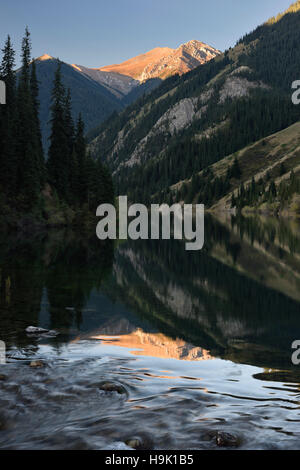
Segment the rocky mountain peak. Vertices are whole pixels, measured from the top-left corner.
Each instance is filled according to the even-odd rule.
[[[156,48],[144,54],[137,56],[122,63],[103,67],[98,70],[109,72],[115,72],[129,76],[141,82],[153,78],[159,78],[164,79],[172,75],[177,74],[181,75],[206,62],[212,59],[220,53],[220,51],[198,40],[192,40],[181,45],[176,49],[166,47]]]
[[[50,55],[46,53],[47,54],[44,54],[36,59],[36,60],[40,61],[53,60],[54,58]]]

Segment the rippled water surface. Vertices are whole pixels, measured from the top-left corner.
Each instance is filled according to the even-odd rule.
[[[296,222],[284,223],[266,220],[217,221],[207,220],[205,249],[198,253],[187,253],[179,242],[127,242],[116,247],[66,233],[42,235],[33,240],[4,240],[0,246],[0,338],[7,343],[6,364],[0,365],[0,449],[129,449],[125,443],[137,437],[146,449],[217,449],[214,431],[225,431],[237,437],[237,445],[242,449],[300,449],[300,369],[291,363],[291,343],[300,337],[300,286],[299,227]],[[25,329],[29,325],[55,329],[60,335],[49,338],[27,336]],[[107,381],[119,387],[123,393],[101,390]],[[30,367],[35,360],[41,361],[43,367]]]

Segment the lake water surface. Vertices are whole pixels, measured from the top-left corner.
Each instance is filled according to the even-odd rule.
[[[122,243],[114,247],[112,243],[101,243],[96,238],[82,237],[70,232],[57,232],[39,235],[32,239],[11,236],[0,239],[0,339],[6,343],[6,364],[0,365],[0,449],[125,449],[127,440],[138,438],[146,449],[217,449],[214,432],[222,431],[236,435],[240,449],[300,449],[300,366],[294,366],[291,360],[293,340],[300,339],[300,223],[294,220],[224,218],[221,222],[207,217],[205,229],[205,248],[200,252],[187,252],[183,243],[176,241],[139,241]],[[29,337],[24,330],[30,325],[58,330],[59,336],[49,338]],[[104,382],[111,382],[122,387],[123,394],[100,389]],[[29,365],[34,360],[42,361],[44,367],[34,368]]]

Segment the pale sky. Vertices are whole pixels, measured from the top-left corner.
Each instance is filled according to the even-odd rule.
[[[13,0],[7,1],[1,0],[0,19],[0,35],[1,49],[7,34],[10,34],[19,55],[20,43],[26,24],[32,33],[33,58],[47,53],[64,61],[92,67],[98,67],[120,62],[156,47],[176,47],[192,39],[196,39],[222,50],[234,45],[239,38],[272,16],[286,9],[293,2],[289,0],[252,0],[248,2],[244,0],[83,0]]]

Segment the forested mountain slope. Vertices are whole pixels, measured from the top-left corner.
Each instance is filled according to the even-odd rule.
[[[63,82],[66,89],[70,88],[75,117],[80,110],[87,130],[91,130],[105,120],[115,111],[121,111],[140,96],[155,87],[167,76],[184,73],[210,60],[221,52],[195,39],[175,49],[165,48],[159,48],[128,60],[123,68],[123,64],[98,68],[91,68],[76,64],[70,64],[62,62],[61,71]],[[50,107],[52,84],[59,60],[48,54],[35,58],[35,62],[40,89],[39,93],[41,126],[44,148],[48,147]]]
[[[216,162],[207,169],[194,174],[192,178],[181,181],[169,188],[163,195],[170,200],[185,201],[191,203],[203,203],[214,212],[221,212],[237,208],[246,211],[254,210],[263,213],[287,213],[300,216],[300,121],[285,129],[260,140]]]
[[[112,116],[101,128],[99,134],[90,144],[90,150],[108,163],[113,170],[119,193],[125,193],[135,200],[144,201],[156,199],[162,201],[171,186],[184,179],[188,179],[219,160],[266,136],[285,128],[300,119],[300,108],[291,103],[291,83],[300,78],[300,2],[298,1],[284,14],[272,19],[241,39],[235,46],[206,64],[180,77],[176,76],[166,80],[160,87],[128,108],[121,114]],[[170,201],[177,198],[172,195]]]
[[[119,111],[123,109],[121,102],[115,95],[102,85],[89,77],[77,71],[70,65],[63,62],[61,64],[61,72],[64,85],[66,89],[70,89],[73,104],[74,118],[76,118],[81,111],[87,130],[96,126],[99,122],[104,120],[114,111]],[[51,112],[50,106],[54,75],[57,69],[58,64],[58,60],[49,56],[46,59],[42,57],[35,60],[37,78],[39,82],[39,96],[40,110],[39,110],[44,148],[48,148],[48,140],[50,133],[50,126],[49,124]]]

